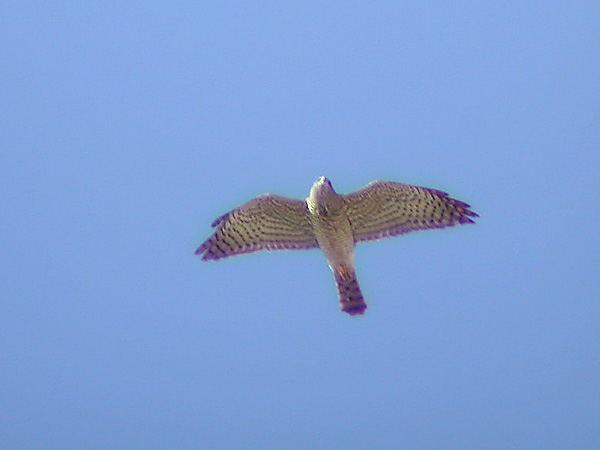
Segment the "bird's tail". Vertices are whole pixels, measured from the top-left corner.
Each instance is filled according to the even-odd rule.
[[[356,274],[353,268],[350,269],[344,266],[340,266],[334,270],[335,278],[338,289],[341,310],[351,315],[363,314],[365,309],[367,307],[357,280]]]

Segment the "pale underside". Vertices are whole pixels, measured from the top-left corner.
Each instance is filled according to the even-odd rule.
[[[302,200],[291,199],[269,194],[265,194],[225,214],[214,221],[212,226],[217,228],[214,234],[196,250],[196,254],[203,254],[203,260],[215,260],[235,255],[263,250],[277,250],[308,249],[317,248],[318,244],[313,231],[306,202]]]
[[[351,224],[355,243],[399,235],[412,231],[447,227],[459,224],[473,223],[472,217],[478,217],[467,204],[452,198],[442,191],[386,181],[376,181],[355,192],[342,196],[346,205],[346,213]],[[204,260],[215,260],[239,254],[264,250],[309,249],[318,247],[306,201],[265,194],[223,215],[213,222],[212,226],[216,228],[215,233],[197,249],[196,253],[202,255]]]

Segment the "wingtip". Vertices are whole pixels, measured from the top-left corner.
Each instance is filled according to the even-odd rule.
[[[466,223],[474,223],[476,222],[472,219],[470,218],[478,218],[480,217],[479,214],[469,209],[468,208],[465,212],[465,218],[469,221]]]
[[[207,248],[199,247],[195,252],[196,255],[201,256],[201,260],[204,261],[215,261],[220,259],[222,258],[218,256],[209,250],[208,252],[206,249]]]
[[[215,258],[211,258],[211,253],[207,251],[206,246],[202,245],[196,249],[194,253],[196,255],[201,256],[201,261],[206,261],[212,259],[217,259]]]
[[[469,217],[464,216],[459,219],[458,223],[463,224],[475,224],[476,222],[472,219]]]
[[[461,217],[462,220],[464,220],[464,223],[475,223],[474,219],[479,217],[479,214],[469,209],[466,209]]]

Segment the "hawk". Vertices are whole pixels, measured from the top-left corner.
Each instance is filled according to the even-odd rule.
[[[375,181],[356,191],[348,194],[338,194],[327,177],[320,177],[312,186],[308,197],[304,200],[292,199],[270,194],[264,194],[217,218],[211,225],[217,230],[195,250],[205,260],[217,260],[235,255],[263,250],[296,250],[321,248],[335,277],[341,310],[351,315],[364,314],[366,304],[357,280],[354,263],[354,248],[357,243],[395,236],[413,231],[447,227],[459,224],[471,224],[478,215],[470,209],[470,205],[452,198],[446,193],[438,190],[387,181]]]

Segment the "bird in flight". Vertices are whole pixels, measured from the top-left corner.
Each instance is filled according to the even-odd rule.
[[[363,314],[367,307],[357,280],[354,263],[354,248],[357,243],[395,236],[413,231],[447,227],[462,224],[474,223],[473,218],[478,217],[468,204],[452,198],[443,191],[387,181],[375,181],[356,191],[348,194],[338,194],[327,177],[320,177],[312,186],[308,197],[304,200],[292,199],[270,194],[261,195],[217,218],[211,225],[217,230],[194,252],[206,260],[217,260],[235,255],[263,250],[297,250],[321,248],[333,273],[337,286],[341,310],[351,315]]]

